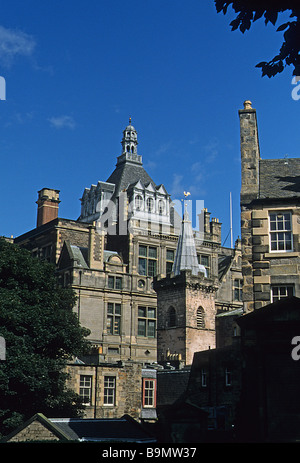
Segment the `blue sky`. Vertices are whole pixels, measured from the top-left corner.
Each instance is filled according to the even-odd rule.
[[[262,77],[255,64],[272,58],[278,52],[283,34],[259,20],[248,33],[231,32],[229,24],[234,14],[217,14],[213,0],[133,0],[129,2],[96,0],[2,0],[0,27],[0,75],[6,79],[6,101],[0,101],[1,203],[0,235],[17,236],[35,227],[37,191],[44,187],[59,189],[61,202],[59,216],[76,220],[80,213],[80,198],[85,188],[109,177],[121,152],[122,131],[128,123],[129,115],[138,133],[138,151],[143,157],[144,167],[157,184],[163,183],[174,200],[180,198],[184,190],[191,191],[193,200],[204,200],[205,207],[223,223],[223,243],[229,231],[229,197],[232,192],[234,240],[240,233],[239,195],[240,191],[240,154],[238,109],[242,109],[244,100],[250,99],[257,111],[262,158],[298,157],[300,101],[292,99],[292,68],[273,78]]]

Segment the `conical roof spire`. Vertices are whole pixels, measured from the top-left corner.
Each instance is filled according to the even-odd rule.
[[[182,222],[181,231],[179,238],[174,262],[173,267],[173,271],[174,275],[179,275],[182,270],[191,270],[192,274],[197,276],[198,272],[202,272],[206,275],[206,271],[204,267],[199,265],[193,233],[192,227],[187,210],[187,205],[185,202],[185,208]]]

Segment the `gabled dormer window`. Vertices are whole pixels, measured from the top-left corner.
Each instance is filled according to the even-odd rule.
[[[137,195],[135,198],[135,208],[138,212],[139,211],[143,209],[143,197],[141,195]]]
[[[149,212],[153,212],[154,206],[154,202],[153,198],[149,197],[146,202],[147,210]]]

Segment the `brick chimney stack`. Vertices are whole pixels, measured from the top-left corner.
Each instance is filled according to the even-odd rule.
[[[36,203],[38,204],[37,217],[37,227],[38,227],[53,220],[58,217],[58,210],[60,201],[59,198],[59,190],[50,189],[46,188],[42,188],[38,193],[38,199]]]

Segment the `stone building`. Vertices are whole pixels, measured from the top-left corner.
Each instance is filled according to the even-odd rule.
[[[200,350],[205,350],[216,345],[215,317],[216,319],[215,293],[218,288],[218,279],[212,277],[208,278],[206,268],[198,262],[196,248],[191,223],[186,209],[182,221],[182,227],[178,242],[172,273],[165,278],[154,278],[154,288],[157,294],[158,323],[157,338],[157,356],[159,362],[166,360],[166,353],[170,351],[170,355],[175,355],[187,365],[191,365],[194,353]]]
[[[47,188],[38,191],[37,227],[13,239],[17,245],[27,248],[34,256],[55,263],[61,285],[73,287],[78,297],[74,309],[82,325],[90,330],[89,340],[98,356],[100,366],[90,368],[93,373],[87,375],[78,372],[91,366],[89,359],[84,361],[85,365],[73,365],[74,389],[79,390],[80,376],[91,376],[93,387],[99,388],[99,393],[104,390],[100,383],[104,381],[106,368],[111,365],[118,371],[118,362],[131,362],[145,366],[157,361],[157,343],[158,327],[157,296],[153,286],[153,278],[158,275],[162,278],[172,273],[181,226],[182,214],[162,183],[156,184],[144,169],[141,156],[138,152],[137,132],[130,122],[123,132],[121,155],[117,157],[115,169],[106,181],[100,181],[84,189],[81,200],[81,212],[77,220],[59,217],[59,191]],[[192,230],[197,262],[205,272],[206,276],[201,285],[206,288],[201,295],[210,300],[211,310],[204,332],[210,336],[210,340],[201,346],[197,339],[197,348],[204,348],[215,343],[215,315],[227,313],[242,307],[240,284],[241,278],[241,251],[238,241],[234,249],[224,248],[221,241],[221,222],[204,208],[199,215],[199,231]],[[194,322],[200,324],[203,315],[198,310],[205,303],[198,298],[193,315]],[[226,333],[218,338],[221,343],[230,343],[235,328],[226,326]],[[87,413],[94,413],[94,408],[100,407],[96,415],[101,417],[103,406],[101,400],[95,399]],[[224,316],[217,324],[221,332],[225,326]],[[167,360],[168,347],[166,342],[164,355]],[[189,295],[191,301],[194,296],[194,288]],[[193,326],[193,331],[196,339],[200,331],[195,331]],[[192,357],[192,349],[190,349],[188,363]],[[96,369],[99,376],[95,382]],[[142,393],[138,391],[140,401]]]
[[[176,375],[183,386],[173,402],[168,403],[167,411],[185,410],[187,405],[208,414],[206,431],[205,435],[199,434],[197,442],[299,442],[299,411],[298,388],[300,371],[298,363],[299,359],[300,299],[293,297],[288,299],[283,299],[238,317],[236,321],[240,328],[240,334],[232,344],[219,348],[196,352],[194,356],[189,375],[185,375],[185,370],[158,372],[158,381],[163,383],[162,393],[168,394],[165,386],[177,383]],[[188,425],[194,420],[186,410],[183,421]],[[158,416],[162,415],[164,423],[164,406],[158,405]],[[176,384],[172,388],[171,399],[175,396]],[[182,442],[189,442],[187,434]]]
[[[130,122],[123,132],[121,155],[117,159],[116,168],[105,182],[99,182],[84,190],[81,201],[81,213],[77,221],[59,217],[59,191],[43,188],[38,193],[37,227],[16,238],[15,243],[30,250],[33,255],[54,263],[57,267],[61,283],[73,287],[78,297],[75,309],[82,325],[90,329],[90,341],[100,352],[104,361],[131,360],[150,363],[157,360],[157,297],[153,287],[153,277],[157,275],[165,276],[171,273],[174,262],[181,222],[181,218],[164,186],[155,184],[143,167],[142,158],[137,149],[137,132]],[[239,294],[235,289],[238,273],[232,274],[232,268],[237,268],[239,249],[224,248],[221,244],[221,223],[205,209],[201,212],[202,234],[193,231],[198,261],[205,269],[208,278],[220,278],[219,292],[220,298],[216,295],[215,303],[218,312],[242,306]]]
[[[246,312],[256,309],[285,297],[300,296],[299,274],[300,254],[299,242],[300,220],[300,162],[300,158],[262,159],[260,155],[256,111],[252,106],[250,101],[245,101],[243,110],[239,110],[241,147],[241,223],[243,292],[244,308]]]
[[[121,361],[114,363],[102,362],[96,354],[82,359],[75,358],[74,362],[68,364],[67,371],[70,377],[67,382],[67,386],[81,396],[85,407],[84,418],[118,418],[126,414],[139,421],[151,421],[156,420],[156,393],[157,385],[156,370],[149,367],[144,367],[142,363],[130,361]]]

